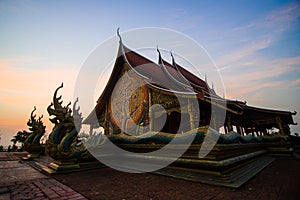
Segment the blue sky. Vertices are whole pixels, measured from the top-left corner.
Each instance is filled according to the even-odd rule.
[[[0,81],[0,133],[2,141],[6,141],[19,130],[27,129],[26,123],[34,104],[38,106],[37,115],[44,114],[44,120],[50,132],[51,128],[46,110],[51,100],[54,89],[64,80],[65,86],[62,92],[66,102],[72,100],[72,94],[74,86],[74,80],[82,64],[92,50],[99,44],[116,33],[116,29],[120,27],[123,32],[134,28],[155,27],[169,28],[183,33],[192,38],[204,47],[219,68],[226,90],[226,97],[236,99],[245,100],[251,105],[270,108],[294,111],[300,111],[299,101],[300,97],[300,3],[296,1],[168,1],[20,1],[6,1],[0,0],[0,66],[1,70]],[[292,126],[293,132],[300,132],[299,126]],[[295,116],[295,121],[300,122],[299,114]]]

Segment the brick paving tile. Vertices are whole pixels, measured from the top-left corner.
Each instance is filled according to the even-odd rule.
[[[51,199],[59,198],[61,196],[54,194],[47,196]]]
[[[56,174],[54,178],[69,186],[90,199],[115,199],[119,200],[124,198],[128,200],[133,199],[139,199],[143,200],[152,198],[153,200],[162,199],[170,199],[174,200],[179,199],[211,199],[215,200],[224,199],[243,199],[252,200],[267,199],[271,200],[276,199],[280,200],[291,199],[299,200],[300,176],[300,161],[286,158],[277,158],[274,162],[252,179],[237,189],[213,186],[195,182],[191,182],[167,177],[150,174],[131,174],[114,170],[109,168],[104,168],[84,171],[73,173],[70,177],[70,174]]]
[[[73,199],[86,199],[84,196],[78,193],[71,188],[65,185],[54,179],[48,177],[42,174],[38,171],[34,169],[20,159],[29,153],[14,153],[0,152],[0,200],[6,200],[13,199],[11,200],[26,199],[44,200],[53,199],[70,199],[69,197],[73,195]]]
[[[45,200],[45,198],[43,197],[36,197],[31,200]]]
[[[62,196],[64,197],[60,197],[59,199],[56,200],[67,200],[69,198],[66,196]]]
[[[62,197],[67,195],[69,193],[64,192],[66,191],[60,190],[62,191],[58,191],[57,194],[58,194]]]
[[[41,179],[25,181],[19,181],[14,183],[14,185],[7,186],[3,187],[0,188],[0,194],[10,192],[10,199],[15,200],[21,200],[32,199],[37,200],[58,199],[62,199],[62,200],[66,199],[81,200],[86,199],[86,198],[72,189],[67,186],[62,184],[54,179],[47,178],[45,179]],[[1,195],[0,198],[1,200]]]

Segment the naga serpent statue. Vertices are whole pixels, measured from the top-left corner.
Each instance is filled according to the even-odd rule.
[[[41,146],[40,141],[40,140],[45,133],[45,130],[46,126],[44,126],[42,121],[43,115],[38,118],[38,120],[36,120],[36,115],[34,115],[32,114],[36,111],[36,107],[34,105],[34,108],[32,112],[31,113],[30,118],[27,123],[28,126],[31,134],[27,137],[24,143],[24,146],[25,150],[32,154],[40,154],[44,153],[44,147]]]
[[[57,97],[57,91],[63,87],[63,83],[54,91],[53,102],[48,106],[47,110],[50,116],[55,116],[49,119],[54,125],[52,132],[50,134],[48,139],[46,143],[46,153],[56,160],[62,160],[60,161],[75,159],[88,159],[91,157],[90,155],[82,143],[78,139],[78,132],[75,126],[76,123],[78,130],[81,128],[82,120],[82,115],[83,114],[79,113],[80,107],[76,110],[76,104],[78,101],[78,97],[73,106],[73,116],[72,111],[69,107],[71,105],[71,101],[67,106],[62,106],[63,101],[61,100],[62,96]]]

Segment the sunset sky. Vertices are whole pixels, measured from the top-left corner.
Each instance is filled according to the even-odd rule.
[[[296,1],[177,1],[54,1],[15,1],[0,1],[0,138],[0,145],[8,145],[11,138],[17,131],[29,129],[26,124],[33,106],[37,107],[37,116],[44,115],[43,120],[49,133],[52,128],[46,108],[50,104],[54,90],[64,81],[64,88],[60,91],[66,104],[73,99],[74,84],[78,73],[86,58],[97,46],[110,37],[115,36],[117,28],[121,27],[121,32],[137,28],[150,27],[158,27],[171,29],[182,33],[193,39],[204,47],[216,64],[223,79],[227,98],[233,99],[246,100],[249,105],[268,108],[292,111],[297,111],[294,121],[300,123],[300,3]],[[293,133],[300,133],[300,126],[291,126]]]

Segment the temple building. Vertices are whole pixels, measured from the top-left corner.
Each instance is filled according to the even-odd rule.
[[[82,116],[76,106],[76,101],[73,107],[73,116],[69,105],[62,107],[61,97],[57,97],[57,91],[64,86],[60,86],[54,91],[53,101],[47,108],[49,115],[53,116],[52,121],[55,125],[48,139],[46,151],[55,161],[49,164],[49,168],[43,168],[45,173],[57,173],[62,171],[104,165],[128,172],[149,172],[181,179],[234,188],[238,188],[275,160],[274,156],[286,156],[293,157],[298,159],[300,154],[300,137],[290,134],[289,126],[294,125],[293,116],[296,112],[266,109],[249,106],[245,102],[223,98],[216,93],[213,87],[209,87],[206,80],[201,79],[178,64],[173,57],[171,63],[164,60],[158,49],[158,62],[154,62],[141,55],[125,46],[120,38],[118,53],[110,77],[94,109],[82,123],[90,125],[90,136],[78,143],[78,133],[74,123],[81,125]],[[104,134],[94,134],[94,128],[103,127]],[[96,158],[99,162],[93,164]]]
[[[268,135],[272,129],[277,129],[280,135],[290,135],[289,125],[295,125],[292,117],[296,112],[266,109],[256,107],[248,106],[246,102],[222,98],[203,80],[176,63],[172,54],[172,64],[163,59],[159,51],[159,59],[157,63],[150,60],[125,46],[120,38],[118,53],[110,78],[106,86],[98,100],[93,112],[85,119],[83,123],[91,125],[91,130],[100,126],[104,128],[105,134],[110,135],[130,131],[137,135],[153,131],[157,131],[169,133],[181,133],[189,131],[198,127],[209,126],[218,131],[221,129],[226,133],[234,131],[244,136],[250,134],[257,136],[260,135]],[[212,117],[212,112],[220,112],[224,112],[224,119],[217,114]],[[163,120],[162,110],[166,111],[166,119]],[[151,106],[156,104],[161,105],[161,107]],[[198,110],[196,116],[194,110]],[[159,123],[162,121],[166,122],[163,124]]]

